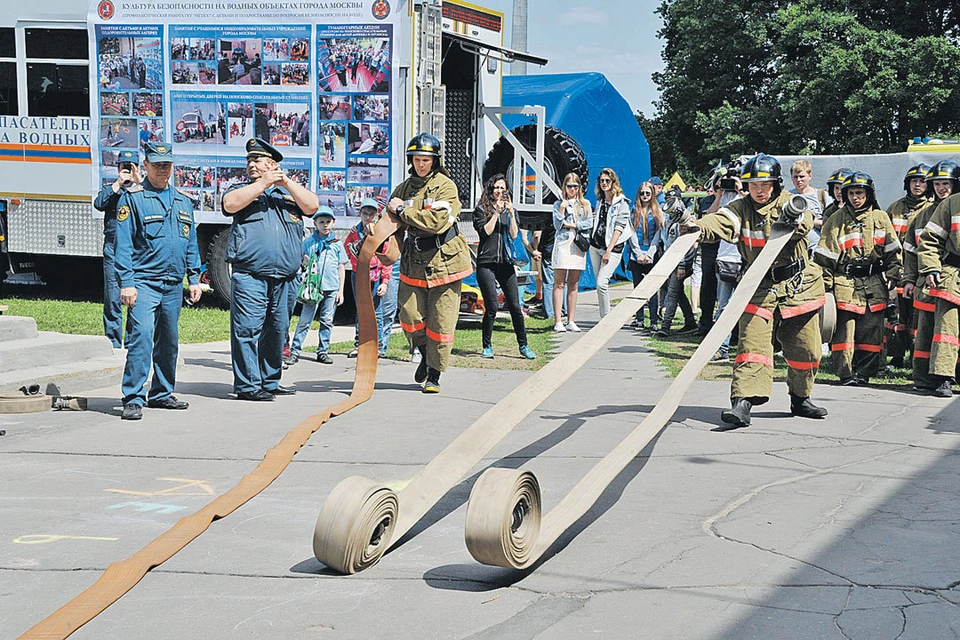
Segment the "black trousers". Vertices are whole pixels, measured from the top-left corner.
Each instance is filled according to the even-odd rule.
[[[507,309],[510,313],[515,334],[520,347],[527,345],[527,340],[521,303],[519,297],[516,273],[513,265],[504,263],[477,264],[477,280],[484,302],[485,311],[482,322],[482,346],[490,348],[494,323],[498,308],[497,284],[499,284],[504,296]]]
[[[716,264],[719,246],[719,242],[701,244],[701,282],[699,303],[701,312],[699,324],[701,328],[708,329],[712,327],[717,299],[718,286]]]

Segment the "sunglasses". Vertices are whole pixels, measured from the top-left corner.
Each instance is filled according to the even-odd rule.
[[[580,185],[575,183],[569,183],[564,185],[567,188],[579,188]]]
[[[648,191],[641,191],[640,194],[642,196],[651,196],[652,194],[652,192]]]
[[[612,183],[612,180],[608,178],[600,178],[598,182],[601,184],[608,184]]]

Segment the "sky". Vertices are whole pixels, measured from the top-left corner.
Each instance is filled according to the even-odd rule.
[[[527,66],[527,74],[545,73],[602,72],[618,90],[634,111],[640,110],[650,117],[659,93],[651,77],[654,72],[662,70],[661,42],[656,36],[663,23],[655,12],[660,0],[607,0],[600,2],[585,0],[528,0],[528,51],[550,61],[545,67]],[[472,0],[476,4],[505,13],[505,44],[511,46],[513,0]]]

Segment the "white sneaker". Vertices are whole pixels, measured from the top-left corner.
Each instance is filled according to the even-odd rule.
[[[567,330],[563,324],[562,322],[557,322],[554,326],[553,331],[556,332],[566,332]]]
[[[566,326],[566,330],[572,332],[581,332],[581,329],[577,326],[575,322],[571,321],[569,322],[568,322]]]

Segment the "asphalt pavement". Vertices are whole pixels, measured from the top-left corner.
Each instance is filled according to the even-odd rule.
[[[311,541],[317,514],[331,488],[350,474],[400,485],[530,373],[456,368],[442,376],[442,395],[424,396],[414,382],[412,363],[381,362],[374,399],[322,426],[274,484],[147,575],[134,589],[72,636],[79,639],[220,638],[502,638],[813,639],[953,638],[960,635],[960,498],[960,404],[889,389],[817,386],[814,399],[831,412],[824,421],[791,418],[785,384],[777,383],[770,403],[755,410],[753,427],[725,433],[714,431],[729,394],[728,382],[697,381],[668,427],[643,450],[586,514],[531,571],[513,571],[480,565],[470,557],[463,540],[465,507],[472,481],[488,465],[529,469],[538,475],[547,511],[642,419],[670,384],[639,336],[627,328],[503,441],[377,565],[357,576],[335,576],[313,557]],[[0,417],[0,563],[0,638],[16,637],[91,585],[110,563],[126,557],[239,481],[283,435],[305,418],[342,399],[351,387],[354,361],[338,355],[328,367],[306,358],[284,373],[284,384],[295,382],[299,393],[268,404],[232,400],[228,343],[183,346],[176,395],[192,404],[187,412],[146,409],[141,422],[120,421],[119,387],[89,393],[89,410]],[[598,316],[594,302],[586,295],[577,320],[586,330]],[[580,336],[558,335],[560,349]]]

